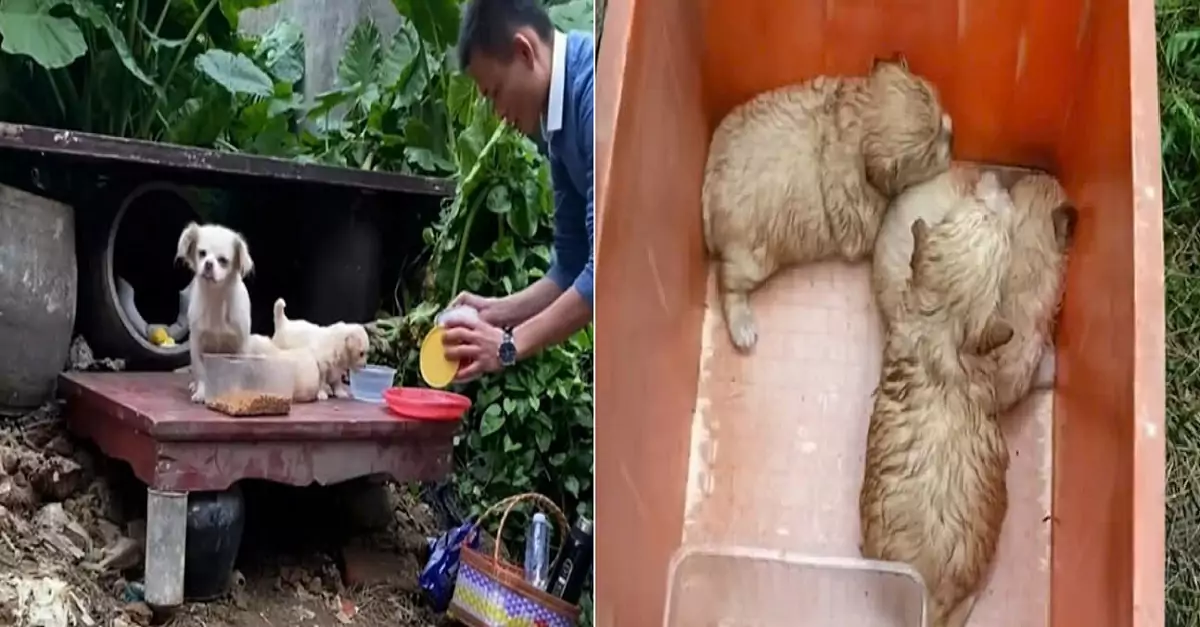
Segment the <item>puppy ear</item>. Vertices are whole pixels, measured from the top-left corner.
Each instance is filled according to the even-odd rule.
[[[1078,214],[1076,207],[1071,202],[1065,202],[1054,209],[1051,215],[1057,244],[1062,251],[1066,251],[1073,240]]]
[[[912,223],[911,232],[913,240],[913,247],[910,262],[910,269],[915,277],[917,261],[926,244],[929,228],[923,219],[919,218]]]
[[[906,59],[903,54],[896,50],[890,57],[874,57],[872,65],[872,71],[879,69],[881,65],[897,65],[902,69],[906,71],[908,70],[908,64]]]
[[[185,228],[181,234],[177,246],[177,252],[175,261],[183,261],[190,267],[194,268],[194,261],[200,226],[195,222],[190,222]]]
[[[985,327],[977,345],[975,352],[980,355],[986,355],[1007,344],[1012,338],[1014,334],[1014,330],[1008,323],[1001,320],[994,320]]]
[[[242,236],[238,235],[234,244],[234,254],[235,266],[240,275],[244,278],[250,274],[254,267],[254,263],[249,253],[248,245]]]

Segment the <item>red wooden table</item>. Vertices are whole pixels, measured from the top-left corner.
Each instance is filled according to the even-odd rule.
[[[66,422],[73,432],[96,443],[106,455],[128,462],[137,476],[149,486],[147,526],[146,597],[153,605],[166,606],[181,604],[187,492],[225,490],[241,479],[261,479],[299,486],[336,483],[359,477],[384,474],[398,481],[433,480],[446,476],[452,468],[453,439],[460,422],[400,419],[379,405],[340,399],[293,405],[289,416],[232,418],[189,401],[186,373],[99,373],[71,372],[60,375],[58,392],[66,401]]]

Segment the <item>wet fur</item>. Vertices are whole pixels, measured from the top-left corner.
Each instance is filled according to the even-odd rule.
[[[710,254],[718,264],[722,304],[731,341],[741,350],[749,350],[758,339],[747,295],[779,269],[790,265],[830,259],[859,260],[870,253],[890,197],[949,168],[951,127],[932,84],[909,72],[902,60],[877,62],[868,77],[820,77],[801,84],[769,91],[734,109],[716,128],[709,150],[702,192],[705,239]]]
[[[190,298],[187,309],[190,361],[192,380],[189,386],[192,402],[205,402],[206,396],[203,354],[234,354],[244,352],[251,325],[250,300],[244,279],[254,267],[247,243],[240,234],[220,225],[200,225],[194,222],[188,224],[182,232],[177,244],[176,262],[183,261],[195,275],[189,287]]]
[[[919,571],[930,593],[930,627],[963,627],[988,576],[1007,508],[1006,474],[1009,454],[996,419],[995,352],[1012,338],[1013,329],[997,317],[1004,271],[1010,252],[1007,218],[980,203],[972,203],[930,227],[921,219],[913,223],[912,279],[887,334],[881,380],[876,395],[868,433],[864,478],[859,500],[864,557],[907,563]]]
[[[873,251],[872,286],[876,304],[886,327],[896,317],[903,305],[903,300],[911,275],[911,264],[913,249],[912,225],[920,218],[926,225],[936,224],[962,203],[978,202],[976,191],[982,172],[975,166],[954,164],[951,169],[929,180],[913,186],[896,197],[892,202],[882,222]]]
[[[1014,328],[1014,340],[997,351],[998,371],[996,384],[999,406],[1003,412],[1024,399],[1031,389],[1053,389],[1055,373],[1055,328],[1064,286],[1067,256],[1078,212],[1056,179],[1046,174],[1029,174],[1012,184],[1011,193],[1015,209],[1012,230],[1012,261],[1002,289],[1000,316]]]
[[[339,322],[326,326],[320,326],[304,320],[290,319],[286,316],[286,302],[279,298],[274,305],[274,334],[271,341],[280,349],[311,348],[317,355],[318,359],[327,364],[324,370],[324,378],[334,397],[349,398],[350,394],[345,379],[350,370],[357,370],[365,366],[369,347],[369,339],[365,326],[358,324]]]
[[[1012,244],[1011,262],[1001,290],[1000,316],[1014,328],[1014,339],[995,353],[999,364],[996,384],[1000,410],[1005,411],[1021,401],[1031,389],[1048,389],[1053,387],[1054,367],[1053,341],[1055,321],[1061,300],[1067,252],[1077,214],[1057,180],[1046,174],[1029,174],[1018,179],[1008,192],[1012,202],[1011,240]],[[984,173],[977,165],[956,165],[948,172],[908,189],[894,200],[883,222],[874,251],[872,281],[877,306],[886,326],[895,316],[911,273],[909,262],[912,251],[911,225],[919,218],[929,224],[935,223],[964,203],[974,202],[975,188]]]

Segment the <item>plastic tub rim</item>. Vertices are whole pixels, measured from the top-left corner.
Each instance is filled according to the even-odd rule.
[[[928,598],[927,589],[922,577],[916,569],[906,563],[870,559],[858,557],[828,556],[817,556],[794,551],[735,545],[698,544],[682,546],[674,552],[668,564],[662,627],[670,627],[670,614],[675,592],[672,582],[680,565],[690,557],[709,556],[744,558],[759,562],[777,562],[842,571],[869,571],[909,578],[921,588],[921,625],[928,622]]]

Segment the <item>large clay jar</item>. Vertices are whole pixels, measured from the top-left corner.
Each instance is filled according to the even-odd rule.
[[[200,602],[212,600],[225,595],[230,590],[234,567],[240,548],[245,521],[244,498],[240,487],[235,484],[228,490],[217,492],[194,492],[189,494],[185,556],[184,598],[189,602]]]
[[[75,317],[77,290],[77,272],[74,211],[70,206],[11,187],[0,185],[0,357],[0,413],[14,413],[38,406],[52,395],[58,374],[64,369],[68,356]]]

